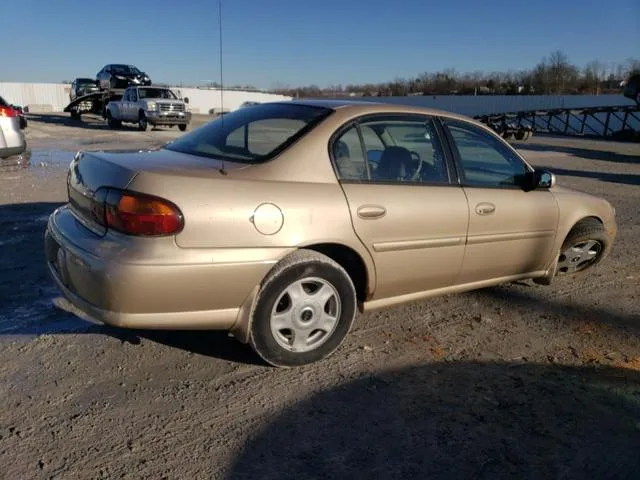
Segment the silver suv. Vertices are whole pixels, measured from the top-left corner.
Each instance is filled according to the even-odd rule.
[[[26,139],[20,127],[20,121],[18,113],[10,104],[0,97],[0,159],[6,158],[23,153],[26,149]]]

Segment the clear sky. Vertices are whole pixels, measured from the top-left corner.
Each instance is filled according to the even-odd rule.
[[[224,84],[251,84],[261,88],[285,85],[383,82],[398,76],[411,77],[423,72],[455,67],[456,71],[504,71],[530,68],[555,49],[564,51],[572,62],[582,67],[587,61],[620,62],[630,57],[640,58],[640,0],[443,0],[222,0]],[[130,63],[147,72],[155,82],[203,83],[220,80],[219,55],[218,0],[1,0],[0,81],[57,82],[83,76],[94,76],[105,63]]]

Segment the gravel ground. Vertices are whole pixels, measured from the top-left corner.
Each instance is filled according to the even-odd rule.
[[[75,149],[155,147],[180,134],[177,129],[108,131],[96,118],[78,124],[58,115],[31,116],[27,130],[31,159],[0,163],[0,479],[187,478],[279,479],[350,478],[624,479],[639,478],[640,412],[640,215],[640,145],[566,138],[538,137],[517,146],[533,164],[547,166],[559,175],[559,183],[606,197],[617,207],[619,234],[610,258],[590,275],[543,286],[522,282],[429,300],[358,317],[353,331],[339,350],[322,363],[296,369],[276,369],[265,366],[249,349],[223,333],[126,331],[90,324],[54,307],[56,292],[45,272],[42,237],[48,214],[65,199],[64,176]]]

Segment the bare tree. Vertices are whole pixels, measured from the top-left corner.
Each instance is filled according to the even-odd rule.
[[[580,69],[569,61],[568,56],[558,49],[542,59],[534,68],[518,71],[484,73],[480,71],[460,73],[453,69],[447,69],[437,72],[424,72],[413,78],[396,78],[392,81],[375,84],[349,84],[343,89],[341,85],[333,85],[323,89],[314,85],[296,88],[280,84],[276,86],[280,93],[296,96],[323,96],[341,94],[346,92],[358,95],[401,96],[412,94],[434,95],[451,94],[471,95],[476,94],[561,94],[617,92],[620,88],[619,83],[631,73],[640,73],[640,60],[631,58],[623,62],[604,62],[597,60],[590,62]]]
[[[586,64],[584,71],[584,82],[588,90],[592,91],[596,95],[600,94],[601,84],[605,79],[607,69],[605,64],[597,59]]]

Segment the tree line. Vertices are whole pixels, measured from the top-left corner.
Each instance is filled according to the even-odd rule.
[[[632,75],[640,73],[640,60],[632,58],[620,63],[605,63],[597,60],[589,62],[582,69],[570,62],[568,56],[558,49],[545,58],[532,68],[514,72],[477,72],[458,73],[454,68],[436,72],[425,72],[413,78],[397,78],[392,81],[381,83],[334,85],[324,88],[315,85],[292,87],[280,85],[271,90],[275,93],[296,97],[359,96],[453,95],[528,95],[537,94],[550,95],[619,93],[622,89],[621,82]]]

